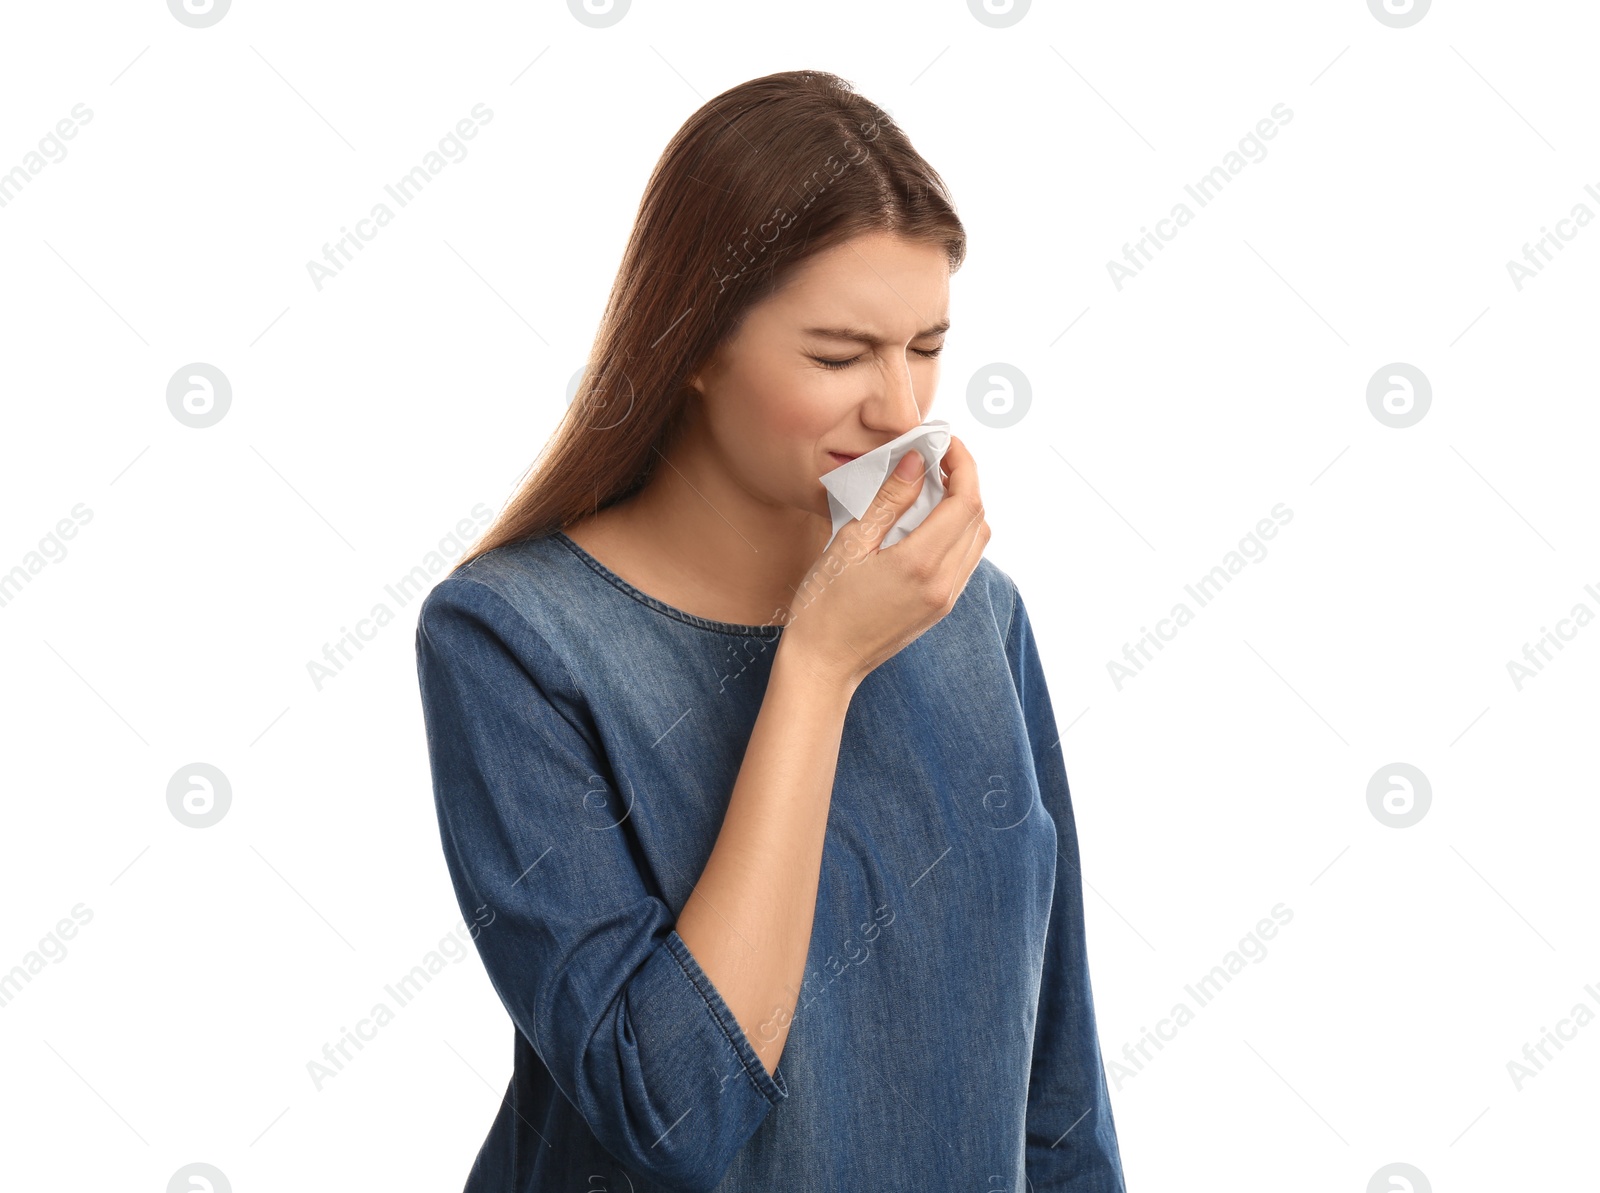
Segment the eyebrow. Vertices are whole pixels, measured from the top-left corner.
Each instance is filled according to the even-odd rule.
[[[834,339],[855,341],[871,345],[876,345],[887,342],[865,329],[853,327],[839,327],[835,328],[806,328],[804,334]],[[948,330],[951,322],[945,319],[917,333],[913,338],[921,338],[941,334]]]

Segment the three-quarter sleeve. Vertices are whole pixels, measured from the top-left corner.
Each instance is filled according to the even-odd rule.
[[[1006,649],[1030,741],[1041,798],[1056,824],[1058,856],[1046,941],[1026,1114],[1026,1174],[1035,1193],[1125,1193],[1122,1167],[1097,1030],[1088,967],[1077,834],[1057,725],[1027,610],[1018,591],[1006,637]]]
[[[476,948],[511,1018],[600,1143],[624,1166],[672,1189],[712,1189],[770,1110],[789,1094],[779,1073],[768,1074],[734,1016],[677,933],[674,914],[641,873],[637,844],[582,689],[544,635],[491,586],[464,577],[450,577],[430,592],[419,613],[416,637],[417,664],[437,813],[447,866],[463,915],[476,926]]]

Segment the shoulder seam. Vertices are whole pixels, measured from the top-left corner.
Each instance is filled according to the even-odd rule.
[[[457,579],[483,589],[492,595],[517,621],[522,627],[542,644],[551,659],[560,670],[566,694],[581,701],[588,708],[588,696],[576,680],[566,661],[542,631],[500,591],[489,583],[463,574],[448,576],[431,590],[429,596],[438,591],[449,579]],[[560,708],[552,704],[552,709],[587,740],[588,736],[581,726],[575,725]],[[603,757],[603,747],[598,743],[591,744]],[[511,652],[518,665],[526,668],[521,659]]]

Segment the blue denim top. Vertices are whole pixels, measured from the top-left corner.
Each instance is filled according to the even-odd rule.
[[[1087,969],[1077,838],[1056,723],[1026,609],[1011,577],[984,558],[949,614],[864,679],[847,710],[827,824],[810,950],[785,1048],[772,1074],[673,926],[713,849],[763,696],[782,627],[721,623],[678,610],[628,584],[561,531],[493,549],[445,578],[422,603],[415,642],[436,806],[448,872],[486,970],[516,1029],[513,1079],[465,1185],[467,1193],[901,1190],[1123,1193],[1123,1177]]]

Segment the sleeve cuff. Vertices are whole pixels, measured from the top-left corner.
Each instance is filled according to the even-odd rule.
[[[788,1091],[780,1071],[774,1070],[770,1076],[738,1022],[675,928],[666,937],[666,946],[702,1000],[738,1057],[749,1079],[770,1104],[775,1105],[788,1097]]]

